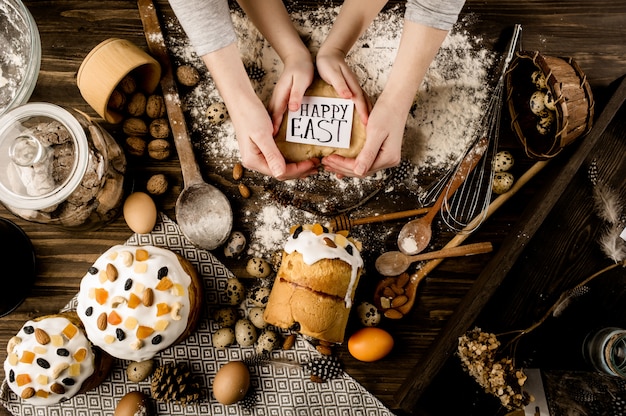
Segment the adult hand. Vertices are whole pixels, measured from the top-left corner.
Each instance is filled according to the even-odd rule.
[[[360,117],[363,124],[367,124],[369,112],[371,108],[371,104],[368,97],[363,91],[357,78],[345,61],[345,54],[341,50],[329,47],[322,46],[316,58],[316,66],[319,74],[322,79],[332,86],[341,98],[352,99],[355,105],[355,108]]]
[[[335,173],[340,177],[347,176],[361,178],[372,174],[377,171],[398,165],[401,159],[401,149],[405,125],[408,113],[399,110],[393,103],[386,101],[382,95],[371,111],[366,128],[366,141],[363,148],[356,158],[347,158],[337,155],[331,155],[322,159],[322,163],[327,171]]]

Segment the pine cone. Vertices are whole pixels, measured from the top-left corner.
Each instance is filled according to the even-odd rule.
[[[199,400],[201,393],[200,385],[194,378],[186,363],[170,363],[168,364],[159,366],[153,373],[151,384],[151,396],[156,400],[168,402],[173,401],[182,404],[191,403]]]

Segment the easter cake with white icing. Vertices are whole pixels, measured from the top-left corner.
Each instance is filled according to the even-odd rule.
[[[161,351],[183,340],[194,331],[201,313],[202,297],[202,282],[193,266],[185,259],[170,250],[152,246],[134,246],[118,245],[111,248],[99,257],[82,279],[78,296],[77,312],[85,327],[89,339],[114,357],[135,361],[148,360]]]
[[[94,347],[85,334],[81,322],[73,311],[58,314],[40,317],[26,322],[14,337],[10,339],[7,345],[7,357],[4,363],[6,381],[11,390],[23,400],[33,405],[46,406],[64,401],[98,386],[108,375],[113,361],[111,356]]]
[[[279,327],[294,330],[308,336],[331,343],[342,343],[355,293],[363,267],[363,261],[360,254],[360,243],[341,233],[333,233],[319,224],[306,224],[293,228],[284,248],[280,267],[274,281],[264,316],[266,322]]]

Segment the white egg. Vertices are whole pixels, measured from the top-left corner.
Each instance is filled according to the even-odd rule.
[[[362,302],[357,308],[357,312],[361,323],[365,326],[370,327],[376,326],[380,323],[381,319],[381,314],[376,306],[368,302]]]
[[[239,319],[235,325],[235,335],[236,341],[239,345],[244,347],[251,346],[256,342],[258,337],[256,327],[252,324],[250,320],[246,319]]]
[[[250,321],[256,328],[263,329],[267,327],[268,325],[263,316],[265,308],[259,307],[254,307],[249,310],[248,317]]]
[[[223,349],[233,344],[236,339],[234,330],[231,328],[219,328],[212,336],[212,343],[214,347],[219,349]]]
[[[546,109],[551,111],[555,111],[556,109],[556,104],[554,100],[554,97],[551,91],[546,91],[544,98],[544,104]]]
[[[536,126],[538,132],[543,135],[547,135],[550,131],[553,125],[555,118],[553,112],[545,112],[540,118]]]
[[[537,89],[542,90],[547,88],[546,80],[545,76],[542,71],[538,70],[535,70],[531,75],[531,79],[533,83],[536,87]]]
[[[513,185],[514,181],[514,176],[508,172],[497,172],[494,176],[492,188],[493,192],[497,194],[503,194],[509,191]]]
[[[258,338],[256,348],[256,352],[259,354],[267,354],[279,348],[280,344],[280,338],[276,332],[272,330],[264,330]]]
[[[495,172],[501,172],[508,171],[514,164],[514,160],[513,156],[510,152],[506,151],[498,151],[494,157],[493,163]]]
[[[529,100],[529,107],[532,113],[536,115],[541,115],[545,108],[545,93],[541,91],[535,91],[531,96]]]

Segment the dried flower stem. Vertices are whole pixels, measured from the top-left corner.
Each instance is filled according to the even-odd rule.
[[[511,345],[517,342],[523,336],[533,331],[547,320],[561,304],[563,300],[563,296],[561,296],[542,317],[530,326],[524,329],[511,331],[499,334],[500,336],[505,335],[517,334],[514,338],[507,343],[507,345]],[[612,264],[594,273],[577,285],[571,290],[565,293],[570,293],[571,291],[585,286],[597,277],[619,266],[626,267],[626,259],[625,259],[617,263]]]

